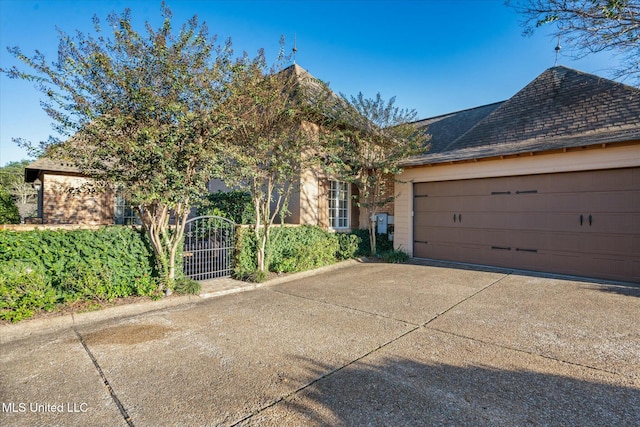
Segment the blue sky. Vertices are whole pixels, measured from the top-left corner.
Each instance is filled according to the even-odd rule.
[[[554,65],[556,40],[549,36],[550,29],[542,29],[532,37],[523,37],[518,15],[501,0],[345,1],[331,0],[319,1],[167,0],[174,13],[174,25],[180,25],[196,13],[220,39],[231,38],[237,54],[245,50],[253,56],[260,47],[265,48],[269,59],[273,59],[279,47],[279,37],[284,33],[288,49],[292,49],[294,32],[297,40],[297,63],[318,78],[328,82],[334,91],[350,95],[362,92],[369,98],[380,92],[385,99],[396,96],[396,106],[417,110],[419,119],[508,99],[546,69]],[[78,31],[91,32],[93,14],[104,20],[109,12],[131,8],[133,20],[143,29],[144,21],[150,21],[155,27],[161,22],[160,1],[132,0],[0,0],[0,67],[6,68],[19,63],[5,51],[7,46],[19,46],[29,56],[38,48],[49,61],[57,59],[57,27],[68,33]],[[47,139],[51,132],[51,121],[39,106],[40,94],[31,83],[8,79],[3,74],[0,78],[0,165],[28,158],[26,151],[16,146],[11,138],[19,137],[36,142]],[[567,49],[562,49],[558,64],[608,78],[617,61],[611,55],[601,54],[573,61]]]

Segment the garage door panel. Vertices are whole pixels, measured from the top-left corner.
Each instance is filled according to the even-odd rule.
[[[590,258],[590,269],[591,267],[597,276],[609,274],[620,280],[624,280],[625,277],[629,277],[632,272],[632,263],[618,257],[611,256],[596,255]]]
[[[640,282],[640,168],[591,171],[415,184],[414,193],[422,192],[430,197],[414,199],[414,239],[430,242],[418,251],[421,244],[415,243],[414,255],[458,261],[484,263],[502,266]]]
[[[439,213],[423,212],[416,211],[414,214],[414,221],[416,228],[423,227],[430,227],[435,226],[436,222],[438,221],[437,218],[443,216]]]
[[[550,272],[578,275],[584,274],[585,269],[585,265],[588,266],[588,261],[581,254],[574,252],[550,252],[548,259],[548,266],[544,269]]]
[[[583,198],[581,194],[577,193],[573,193],[569,194],[565,193],[560,194],[556,193],[548,194],[541,195],[541,203],[545,211],[550,212],[552,211],[557,212],[577,212],[581,211],[582,201]]]
[[[582,239],[583,241],[583,236],[581,233],[559,232],[550,237],[552,238],[552,243],[548,250],[562,251],[567,252],[579,252],[583,246]]]
[[[583,237],[583,247],[589,248],[589,253],[600,254],[613,254],[625,257],[634,253],[639,248],[636,243],[634,247],[634,240],[630,236],[621,234],[617,235],[606,233],[608,234],[595,234]]]
[[[601,191],[609,191],[613,189],[620,191],[638,190],[638,187],[634,187],[634,173],[633,169],[616,169],[614,170],[606,170],[600,171],[596,174],[589,174],[589,172],[584,173],[586,179],[589,175],[591,179],[590,184],[592,186],[584,191],[592,191],[596,192]]]
[[[483,253],[485,249],[483,245],[475,245],[465,244],[459,246],[458,256],[466,262],[473,263],[483,263],[485,257]]]
[[[476,245],[485,245],[485,237],[486,231],[480,228],[462,228],[457,231],[459,231],[460,239],[465,243]]]
[[[416,197],[414,200],[414,212],[429,212],[434,211],[436,210],[431,201],[428,197]]]
[[[608,212],[631,213],[640,211],[640,190],[636,191],[630,191],[624,192],[620,191],[614,192],[598,192],[590,194],[583,194],[581,198],[582,199],[580,204],[584,211],[595,212]]]
[[[492,265],[503,267],[509,267],[513,265],[512,257],[513,251],[504,247],[496,246],[492,246],[486,249],[484,254],[485,258],[487,264]]]
[[[547,239],[548,233],[543,231],[517,231],[510,233],[510,243],[517,250],[519,249],[524,251],[543,250],[549,249],[547,243]]]
[[[440,258],[440,257],[434,254],[430,254],[427,248],[427,244],[421,241],[418,241],[414,240],[413,247],[414,256],[416,257],[425,258]]]
[[[532,251],[514,250],[512,257],[513,265],[517,265],[520,269],[538,270],[548,264],[547,257],[549,255],[544,252],[530,252]]]
[[[485,230],[485,243],[488,247],[495,246],[505,247],[509,245],[509,234],[508,230],[496,229]]]
[[[598,233],[631,234],[640,234],[639,225],[640,227],[640,213],[636,214],[612,213],[594,213],[592,214],[585,215],[585,220],[581,230],[585,233]]]
[[[414,231],[414,241],[419,242],[424,242],[429,240],[427,239],[431,239],[433,238],[433,234],[439,230],[438,228],[430,227],[416,227]]]

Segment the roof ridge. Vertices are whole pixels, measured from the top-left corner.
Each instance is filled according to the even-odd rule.
[[[455,145],[456,142],[460,140],[489,118],[497,111],[501,109],[503,105],[509,101],[509,99],[499,103],[495,103],[486,105],[484,107],[491,106],[489,105],[501,104],[498,106],[488,114],[480,120],[475,123],[468,129],[447,145],[444,148],[445,151],[449,149],[450,147]]]
[[[498,101],[491,103],[463,109],[447,113],[442,114],[435,116],[428,117],[411,122],[408,124],[413,124],[415,125],[425,121],[430,120],[438,119],[447,117],[461,113],[479,109],[506,102],[508,100],[501,100],[503,101]]]

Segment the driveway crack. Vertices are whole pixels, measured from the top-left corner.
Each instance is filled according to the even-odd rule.
[[[134,424],[126,409],[116,394],[105,375],[99,364],[97,360],[88,347],[86,343],[81,335],[78,331],[74,329],[74,331],[79,340],[89,357],[93,363],[98,373],[104,384],[108,390],[112,399],[118,408],[120,412],[128,426],[134,427]]]
[[[460,305],[471,299],[477,295],[490,288],[501,281],[510,276],[513,272],[510,272],[492,282],[473,293],[461,300],[449,307],[445,310],[437,314],[426,322],[420,325],[423,327],[425,327],[429,324],[443,315],[449,312]]]
[[[360,309],[345,305],[338,304],[326,301],[316,299],[274,289],[269,289],[269,291],[301,299],[318,303],[329,306],[337,307],[351,311],[365,314],[380,318],[396,321],[405,324],[413,326],[422,326],[422,325],[410,322],[406,320],[396,318],[389,316]]]
[[[378,351],[384,348],[421,328],[421,325],[415,325],[410,330],[406,331],[390,340],[367,352],[345,364],[340,366],[333,370],[320,376],[319,377],[262,407],[256,410],[239,420],[233,423],[230,427],[234,427],[252,418],[262,412],[278,404],[291,398],[297,394],[311,387],[315,384],[323,380],[332,376],[337,373],[354,364]]]
[[[233,427],[237,426],[264,411],[278,404],[291,398],[297,394],[311,387],[315,384],[338,373],[348,367],[356,363],[390,345],[416,331],[422,328],[440,316],[485,290],[512,274],[508,273],[453,305],[443,312],[437,315],[425,323],[420,325],[386,316],[351,307],[319,300],[273,289],[270,289],[270,291],[330,306],[346,309],[357,312],[400,322],[413,327],[390,340],[376,347],[343,365],[322,375],[306,384],[256,410],[239,420],[230,425]]]

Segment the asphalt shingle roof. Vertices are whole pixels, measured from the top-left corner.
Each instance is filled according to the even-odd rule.
[[[40,171],[50,171],[79,174],[80,170],[73,164],[50,159],[50,158],[43,157],[36,160],[25,167],[25,182],[32,182],[37,179]]]
[[[427,126],[426,131],[432,135],[432,149],[425,155],[409,159],[403,165],[408,166],[474,159],[617,142],[640,140],[640,89],[564,67],[560,66],[548,69],[507,101],[488,105],[416,122],[417,127]]]

